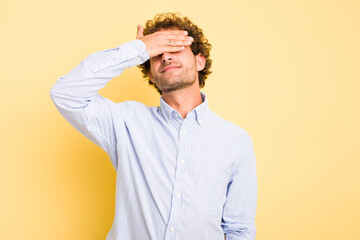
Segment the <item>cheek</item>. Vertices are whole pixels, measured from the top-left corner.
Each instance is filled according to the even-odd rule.
[[[155,82],[153,80],[153,74],[151,69],[150,67],[148,75],[151,82]]]
[[[150,61],[150,65],[149,63],[150,68],[150,72],[154,73],[154,71],[155,73],[157,68],[158,70],[159,64],[158,63],[154,61]]]

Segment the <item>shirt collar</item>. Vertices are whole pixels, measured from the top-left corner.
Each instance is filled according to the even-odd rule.
[[[206,95],[202,92],[200,92],[201,94],[202,99],[202,103],[189,112],[188,115],[193,111],[195,112],[195,116],[198,123],[201,127],[204,123],[209,109]],[[172,107],[165,102],[162,96],[161,95],[160,102],[160,111],[164,118],[167,123],[170,123],[172,120],[172,113],[177,111],[172,108]]]

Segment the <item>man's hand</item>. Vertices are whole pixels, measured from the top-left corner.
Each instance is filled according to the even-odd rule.
[[[190,46],[194,38],[187,36],[188,32],[181,30],[172,30],[160,31],[144,36],[143,34],[144,30],[142,26],[138,24],[137,29],[137,38],[144,42],[147,51],[150,57],[153,57],[164,53],[165,52],[178,52],[184,50],[186,46]]]

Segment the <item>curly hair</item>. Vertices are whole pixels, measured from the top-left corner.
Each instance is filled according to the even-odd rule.
[[[201,29],[190,21],[190,19],[186,17],[181,17],[179,13],[162,13],[155,16],[153,20],[147,20],[144,30],[144,35],[150,34],[158,31],[164,29],[177,28],[180,30],[184,30],[188,32],[188,36],[195,38],[190,47],[194,55],[201,54],[205,57],[206,61],[204,69],[198,72],[199,82],[199,87],[202,88],[205,86],[205,81],[211,73],[210,69],[212,64],[212,60],[210,59],[210,55],[211,45],[205,37]],[[162,91],[149,79],[150,62],[148,59],[146,62],[137,66],[140,68],[144,78],[148,79],[148,83],[154,86],[158,92],[162,95]]]

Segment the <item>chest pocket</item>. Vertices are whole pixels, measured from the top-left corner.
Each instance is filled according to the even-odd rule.
[[[227,187],[229,179],[229,175],[216,173],[212,171],[209,171],[205,169],[202,169],[200,175],[197,189],[196,202],[196,209],[199,214],[206,216],[221,216],[224,204],[226,199]]]

